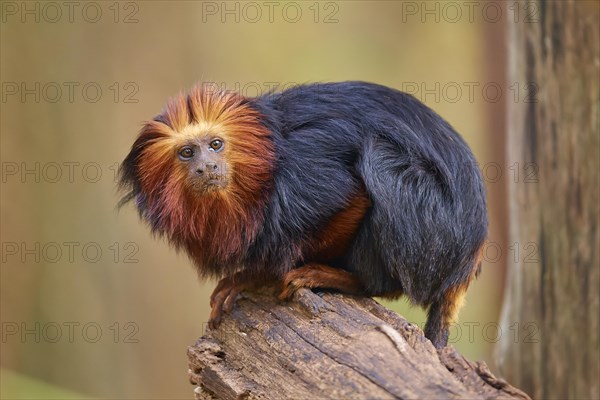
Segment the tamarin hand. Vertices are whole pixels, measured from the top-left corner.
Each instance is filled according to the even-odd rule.
[[[479,260],[487,229],[485,189],[473,155],[459,134],[435,112],[408,94],[378,85],[361,82],[344,82],[297,86],[279,93],[250,98],[204,85],[169,101],[163,112],[145,124],[120,168],[120,188],[126,192],[120,205],[132,200],[153,233],[166,238],[176,249],[186,251],[202,277],[222,277],[211,298],[210,327],[217,328],[223,312],[231,310],[239,293],[272,282],[280,282],[281,298],[289,298],[299,287],[324,288],[369,296],[397,297],[404,294],[414,303],[429,308],[425,334],[438,349],[446,345],[449,325],[454,322],[464,294],[479,269]]]

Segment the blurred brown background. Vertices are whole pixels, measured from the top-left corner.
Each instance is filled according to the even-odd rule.
[[[489,251],[480,277],[471,287],[459,323],[451,332],[451,341],[466,357],[493,365],[492,349],[499,333],[497,325],[504,282],[504,258],[512,254],[505,244],[505,186],[519,183],[504,161],[504,112],[507,101],[524,101],[524,83],[505,82],[504,28],[518,15],[497,3],[473,2],[449,8],[445,2],[376,2],[372,1],[263,3],[178,1],[90,2],[57,3],[5,1],[1,3],[1,152],[2,168],[1,219],[2,264],[1,269],[1,385],[3,398],[191,398],[191,387],[187,381],[186,347],[202,334],[208,314],[208,297],[215,282],[199,282],[188,260],[151,236],[130,205],[116,213],[115,173],[117,164],[124,158],[142,122],[158,113],[167,98],[203,79],[253,96],[278,85],[320,81],[366,80],[411,92],[448,120],[467,140],[484,170],[488,188],[491,222]],[[386,304],[420,325],[425,313],[402,301]]]

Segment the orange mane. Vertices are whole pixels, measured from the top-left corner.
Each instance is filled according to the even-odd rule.
[[[180,95],[169,101],[162,114],[145,124],[124,163],[121,177],[122,185],[132,190],[124,197],[125,201],[135,198],[141,216],[149,222],[154,232],[167,237],[176,247],[185,249],[198,266],[200,274],[220,275],[226,273],[224,267],[235,268],[236,258],[244,254],[256,236],[264,217],[264,210],[271,188],[274,158],[274,149],[269,130],[262,124],[260,113],[249,106],[244,97],[232,92],[218,91],[211,87],[198,85],[187,95]],[[200,131],[213,131],[224,137],[229,146],[223,156],[228,166],[230,177],[228,186],[224,189],[200,195],[186,187],[186,167],[176,161],[178,144]],[[218,268],[210,265],[221,264]]]

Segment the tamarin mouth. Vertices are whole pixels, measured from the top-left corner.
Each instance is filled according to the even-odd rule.
[[[212,174],[203,178],[193,179],[191,186],[195,191],[201,192],[214,190],[225,189],[227,186],[227,178],[220,175],[216,175]]]

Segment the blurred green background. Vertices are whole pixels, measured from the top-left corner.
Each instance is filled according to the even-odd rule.
[[[412,92],[451,123],[465,137],[482,165],[500,168],[501,179],[493,170],[487,182],[491,216],[490,241],[497,245],[489,253],[479,278],[471,287],[459,323],[451,332],[451,342],[471,360],[485,360],[494,371],[492,354],[504,283],[505,229],[504,192],[509,174],[502,155],[505,101],[516,101],[504,78],[504,17],[492,22],[483,16],[480,2],[471,17],[462,5],[460,18],[442,2],[427,2],[433,11],[427,14],[422,2],[367,1],[263,3],[177,1],[75,2],[72,9],[59,2],[54,9],[45,2],[3,2],[2,6],[1,43],[1,149],[2,171],[1,210],[2,261],[1,272],[1,398],[144,398],[155,399],[192,398],[192,388],[187,380],[186,347],[203,333],[209,309],[207,300],[215,282],[198,282],[189,261],[160,241],[154,240],[131,206],[116,213],[115,173],[117,164],[125,157],[142,122],[158,114],[166,99],[202,79],[254,96],[274,86],[317,81],[365,80]],[[417,324],[423,324],[424,313],[402,301],[385,303]],[[498,86],[503,90],[501,97],[493,93]]]

